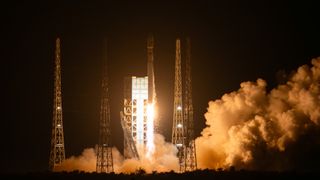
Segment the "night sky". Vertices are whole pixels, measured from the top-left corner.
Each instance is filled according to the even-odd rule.
[[[269,89],[284,81],[281,75],[290,73],[302,64],[310,64],[310,59],[320,55],[320,43],[319,10],[315,4],[302,2],[255,1],[249,2],[227,1],[219,2],[211,0],[203,1],[171,1],[147,2],[135,0],[125,2],[111,1],[71,3],[55,1],[14,3],[2,6],[2,51],[1,58],[4,81],[2,85],[4,100],[2,104],[3,109],[1,139],[1,172],[45,171],[48,166],[52,118],[54,57],[55,38],[61,37],[63,115],[66,157],[73,155],[80,155],[84,148],[94,147],[98,140],[98,129],[100,102],[100,93],[104,47],[104,40],[108,38],[108,51],[112,131],[112,139],[115,146],[122,151],[123,145],[123,135],[120,123],[119,112],[122,108],[123,86],[123,78],[128,75],[145,76],[147,71],[146,41],[149,33],[153,33],[155,40],[155,72],[156,88],[159,104],[159,124],[158,131],[165,136],[167,141],[171,141],[175,47],[175,39],[179,37],[184,42],[186,37],[190,37],[192,45],[192,65],[193,97],[195,113],[195,132],[197,137],[205,126],[204,114],[210,100],[218,99],[224,94],[238,89],[242,81],[254,81],[258,78],[266,79]]]

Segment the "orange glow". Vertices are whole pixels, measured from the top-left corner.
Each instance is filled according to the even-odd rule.
[[[154,104],[152,103],[153,104],[148,104],[147,109],[147,157],[151,157],[154,151],[154,121],[155,113]]]

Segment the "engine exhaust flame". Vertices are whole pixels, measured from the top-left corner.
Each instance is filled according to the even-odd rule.
[[[147,157],[151,158],[153,154],[154,150],[154,125],[155,109],[153,102],[152,104],[148,104],[147,109]]]

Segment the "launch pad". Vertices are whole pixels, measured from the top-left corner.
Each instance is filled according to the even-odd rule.
[[[138,160],[142,157],[151,158],[156,151],[154,141],[154,133],[156,97],[154,69],[154,40],[153,36],[149,36],[147,42],[147,76],[140,77],[134,76],[124,77],[123,111],[120,112],[120,121],[124,135],[124,157],[127,159],[134,159]],[[187,39],[186,54],[186,69],[185,76],[182,77],[181,58],[181,48],[180,39],[176,39],[176,46],[175,74],[172,136],[172,144],[177,148],[178,152],[177,156],[179,160],[179,171],[181,172],[197,170],[195,144],[193,134],[193,113],[191,83],[191,68],[190,63],[191,55],[190,50],[191,48],[189,39]],[[96,146],[96,171],[99,173],[107,173],[114,172],[113,161],[111,137],[110,113],[107,66],[105,61],[103,71],[100,115],[99,128],[99,142]],[[54,166],[58,166],[65,158],[62,123],[62,110],[61,105],[54,105],[54,109],[55,115],[60,112],[61,117],[54,116],[53,123],[52,145],[50,159],[50,167],[52,171]],[[61,90],[55,96],[61,104]],[[60,49],[56,59],[60,67]],[[54,88],[61,88],[60,75],[58,76],[58,86]],[[61,143],[63,148],[57,148]],[[52,154],[56,154],[54,161]],[[61,132],[57,136],[56,132]],[[60,73],[60,69],[56,72]]]

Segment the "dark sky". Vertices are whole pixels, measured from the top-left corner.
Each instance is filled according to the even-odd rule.
[[[197,137],[205,125],[204,115],[209,101],[219,98],[224,94],[238,89],[241,81],[254,81],[260,77],[266,80],[271,90],[279,81],[276,75],[283,71],[288,74],[302,64],[309,64],[311,59],[320,55],[320,45],[319,11],[315,4],[302,2],[268,1],[226,1],[220,2],[212,0],[202,1],[145,1],[135,0],[126,2],[112,1],[69,3],[65,1],[25,2],[2,5],[2,55],[4,84],[2,84],[4,101],[2,105],[5,111],[2,117],[1,172],[45,171],[48,165],[52,116],[53,88],[54,44],[57,37],[61,37],[63,112],[66,156],[79,155],[85,147],[93,147],[97,143],[100,100],[100,86],[102,65],[104,50],[103,45],[104,39],[108,38],[111,111],[113,139],[114,144],[121,150],[123,137],[118,114],[122,106],[123,78],[128,75],[146,75],[146,41],[149,33],[153,33],[155,40],[155,65],[156,85],[160,109],[159,131],[170,141],[171,137],[174,73],[175,39],[179,37],[184,41],[187,36],[191,38],[192,46],[192,65],[193,95],[195,114],[195,130]]]

